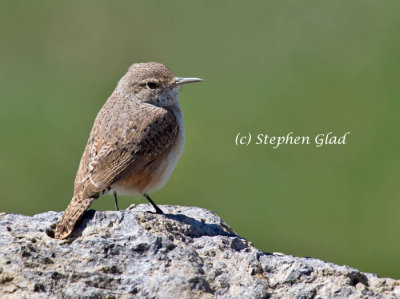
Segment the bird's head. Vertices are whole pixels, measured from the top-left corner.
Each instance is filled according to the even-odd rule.
[[[122,78],[118,84],[117,90],[130,98],[163,107],[164,106],[171,106],[177,104],[179,89],[184,84],[194,82],[200,82],[203,80],[199,78],[186,78],[176,77],[164,64],[153,62],[146,63],[137,63],[130,66],[127,73]]]

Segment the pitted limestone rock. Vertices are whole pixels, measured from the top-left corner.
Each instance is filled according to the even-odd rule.
[[[51,231],[46,231],[61,218],[62,213],[48,212],[31,217],[14,214],[0,214],[0,298],[18,298],[22,297],[37,298],[113,297],[124,298],[289,298],[397,298],[400,294],[400,282],[392,279],[382,279],[373,274],[363,273],[346,266],[340,266],[314,259],[270,254],[258,250],[248,241],[240,237],[213,212],[201,208],[165,206],[161,207],[166,215],[149,214],[150,205],[133,205],[128,210],[113,212],[88,211],[70,238],[62,241],[51,238]]]

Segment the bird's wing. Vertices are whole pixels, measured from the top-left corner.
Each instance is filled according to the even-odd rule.
[[[174,144],[179,132],[179,124],[174,114],[171,110],[153,106],[147,105],[129,112],[129,120],[123,117],[106,122],[102,121],[102,115],[99,113],[81,161],[75,182],[75,193],[79,192],[83,192],[84,197],[91,197],[95,196],[115,182],[128,167],[131,169],[137,165],[141,165],[163,153]]]

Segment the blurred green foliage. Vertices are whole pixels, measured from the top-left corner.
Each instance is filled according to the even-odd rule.
[[[0,7],[0,163],[1,211],[30,214],[65,209],[72,195],[74,175],[96,114],[130,64],[134,62],[155,61],[165,63],[179,76],[197,76],[204,79],[204,83],[184,87],[181,93],[181,104],[185,118],[187,137],[185,151],[168,185],[152,196],[158,204],[191,205],[211,209],[221,216],[238,232],[264,251],[314,257],[400,279],[400,216],[399,181],[400,173],[399,102],[400,88],[400,1],[213,1],[1,1]],[[312,136],[332,131],[337,134],[351,133],[346,146],[289,145],[274,149],[270,146],[235,147],[234,138],[238,132],[283,135],[291,131],[298,135]],[[99,199],[93,207],[97,209],[114,209],[112,197],[108,195]],[[123,196],[119,203],[123,207],[146,200]]]

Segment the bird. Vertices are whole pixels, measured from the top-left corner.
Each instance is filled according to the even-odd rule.
[[[104,194],[113,191],[116,211],[118,208],[118,194],[125,195],[143,195],[154,208],[156,214],[163,214],[162,210],[155,204],[148,194],[159,189],[165,185],[172,173],[183,151],[185,136],[183,116],[178,99],[180,89],[183,84],[204,81],[199,78],[185,77],[176,77],[166,65],[154,62],[132,64],[125,75],[120,79],[115,89],[97,114],[78,168],[74,184],[74,191],[73,196],[61,219],[57,224],[54,235],[55,239],[66,239],[71,235],[77,222],[94,201]]]

